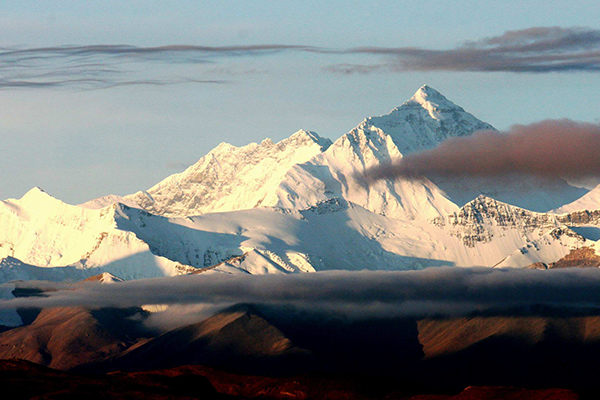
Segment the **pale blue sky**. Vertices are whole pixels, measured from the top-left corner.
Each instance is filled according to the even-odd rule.
[[[451,71],[425,69],[408,71],[385,68],[366,74],[331,73],[329,67],[340,64],[377,65],[390,61],[389,55],[357,53],[316,53],[291,49],[277,52],[198,52],[121,55],[117,53],[50,55],[36,50],[31,57],[0,58],[0,137],[4,151],[0,161],[0,198],[19,197],[34,185],[69,203],[77,203],[112,192],[122,195],[145,189],[194,162],[223,140],[240,146],[269,137],[277,141],[300,129],[309,129],[335,140],[367,116],[384,114],[410,97],[425,82],[480,118],[503,130],[514,123],[529,123],[548,118],[566,118],[597,123],[600,115],[600,70],[540,73]],[[504,35],[506,31],[555,26],[600,29],[600,2],[592,1],[510,1],[252,1],[230,1],[8,1],[0,3],[0,46],[6,50],[106,44],[146,47],[178,45],[213,46],[296,45],[340,51],[359,47],[420,48],[437,51],[456,48],[466,42]],[[103,85],[54,84],[78,77],[102,79]],[[50,87],[29,84],[40,80],[55,82]]]

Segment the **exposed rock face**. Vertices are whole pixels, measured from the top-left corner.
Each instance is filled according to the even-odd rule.
[[[571,250],[569,253],[554,263],[543,263],[539,262],[530,265],[526,268],[535,269],[571,268],[600,268],[600,256],[596,254],[595,250],[589,247],[582,247],[580,248]]]
[[[564,224],[577,226],[582,225],[600,225],[600,210],[579,210],[581,211],[576,211],[565,214],[560,214],[556,216],[557,220]]]
[[[459,211],[449,215],[446,219],[438,218],[433,221],[437,226],[448,226],[452,234],[462,238],[465,246],[474,247],[478,242],[486,243],[491,241],[494,235],[491,227],[498,227],[504,230],[515,229],[524,234],[536,232],[539,236],[556,227],[559,223],[553,214],[537,213],[494,200],[485,196],[478,196],[477,198],[461,207]]]
[[[571,250],[571,252],[556,262],[549,265],[549,268],[567,268],[571,267],[586,268],[596,268],[600,267],[600,256],[597,255],[594,249],[587,247],[581,247],[583,248]]]

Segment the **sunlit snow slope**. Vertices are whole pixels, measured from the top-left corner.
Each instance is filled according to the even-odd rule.
[[[383,116],[368,118],[333,143],[310,131],[299,131],[276,144],[269,140],[237,148],[223,143],[180,174],[172,175],[148,190],[124,197],[108,196],[77,206],[68,205],[35,188],[20,199],[0,202],[0,280],[24,279],[79,280],[105,271],[125,279],[192,273],[295,273],[334,269],[413,269],[431,266],[483,266],[524,267],[535,262],[553,262],[580,247],[596,248],[600,230],[600,206],[593,191],[580,200],[552,213],[528,211],[521,203],[536,211],[559,208],[588,192],[557,181],[551,185],[536,178],[504,178],[500,181],[381,180],[369,186],[362,177],[366,168],[400,159],[405,155],[434,147],[449,137],[466,136],[478,130],[494,129],[428,86],[422,86],[410,100]]]
[[[79,279],[100,273],[97,267],[126,279],[132,279],[155,276],[175,275],[186,268],[177,263],[151,253],[147,244],[130,232],[117,229],[115,218],[120,209],[115,205],[96,210],[69,205],[51,196],[38,188],[34,188],[18,200],[0,201],[0,259],[10,257],[25,263],[22,267],[3,267],[0,276],[13,279],[55,278],[68,278]],[[40,273],[37,269],[51,267],[68,267],[52,271]],[[82,272],[94,268],[93,272]]]

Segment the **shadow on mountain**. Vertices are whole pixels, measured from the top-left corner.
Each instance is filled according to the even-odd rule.
[[[158,371],[127,374],[117,373],[99,376],[85,376],[59,371],[21,360],[1,360],[0,365],[0,384],[12,400],[45,399],[74,399],[107,400],[111,399],[148,400],[185,399],[222,400],[234,398],[225,394],[218,394],[207,378],[201,374],[188,371]]]
[[[90,268],[77,266],[49,267],[39,267],[26,264],[15,258],[11,257],[1,261],[9,260],[14,264],[9,268],[0,268],[0,282],[38,280],[56,282],[77,282],[105,272],[111,273],[116,276],[127,280],[157,277],[164,277],[166,273],[165,269],[160,265],[157,259],[151,251],[143,251],[113,261],[104,265]]]
[[[470,385],[483,386],[514,386],[540,388],[545,387],[558,387],[574,389],[583,392],[599,393],[600,383],[597,378],[600,353],[600,317],[559,318],[555,317],[509,317],[482,317],[440,320],[423,320],[419,322],[419,337],[424,346],[425,358],[414,372],[416,381],[431,387],[458,390]]]
[[[233,255],[242,255],[241,247],[254,247],[258,249],[267,249],[291,265],[296,264],[288,258],[288,253],[303,254],[320,261],[311,263],[315,269],[374,270],[420,269],[431,266],[454,266],[450,261],[404,256],[385,250],[379,241],[370,237],[358,227],[349,214],[351,207],[357,208],[356,212],[364,213],[360,218],[369,218],[370,212],[359,206],[348,204],[345,200],[336,198],[301,212],[301,218],[265,208],[211,214],[179,219],[177,223],[170,219],[121,205],[122,211],[129,217],[118,220],[118,228],[134,232],[136,236],[148,244],[152,253],[183,264],[200,268],[209,267],[227,260]],[[103,269],[120,277],[119,271],[113,266],[108,266]],[[221,230],[230,230],[236,233],[212,232],[216,225]],[[379,217],[373,213],[373,219]]]
[[[563,311],[550,310],[547,314],[502,315],[420,319],[400,318],[354,318],[322,311],[267,305],[235,305],[201,322],[182,327],[155,337],[143,330],[135,310],[64,308],[44,309],[31,325],[0,333],[0,358],[20,358],[61,369],[84,373],[103,373],[115,371],[143,371],[174,368],[190,365],[207,366],[222,371],[282,379],[307,374],[313,377],[342,376],[350,382],[356,378],[371,394],[399,389],[412,393],[458,393],[468,386],[508,386],[532,388],[562,388],[575,390],[591,398],[600,392],[599,370],[600,348],[600,316],[569,316]]]
[[[310,349],[315,358],[316,364],[311,368],[321,371],[353,373],[363,373],[379,375],[396,375],[415,363],[424,356],[418,337],[417,322],[409,318],[351,318],[331,312],[301,310],[291,307],[261,306],[261,310],[273,324],[277,325],[286,336],[300,347]]]
[[[148,342],[134,348],[117,357],[98,364],[82,367],[80,371],[95,371],[128,370],[134,371],[169,368],[182,365],[206,365],[225,369],[262,374],[275,374],[282,371],[293,373],[303,372],[311,362],[312,356],[311,352],[298,346],[273,325],[253,306],[240,305],[227,309],[204,321],[167,332]]]
[[[168,332],[121,355],[97,364],[81,367],[80,371],[140,370],[170,368],[186,364],[204,365],[242,373],[285,376],[310,372],[395,373],[419,360],[423,354],[417,338],[417,326],[415,321],[397,319],[351,321],[331,315],[298,312],[294,310],[261,306],[239,305],[230,308],[202,322],[190,325]]]
[[[54,368],[66,370],[82,364],[91,362],[119,354],[142,338],[150,335],[138,321],[135,317],[144,312],[139,308],[123,309],[102,309],[92,310],[81,307],[59,307],[43,309],[31,324],[11,329],[0,334],[0,358],[4,359],[17,358],[24,359]]]
[[[375,237],[369,237],[369,230],[378,225],[377,220],[379,216],[355,204],[349,204],[343,199],[330,199],[339,203],[340,207],[331,211],[328,206],[330,202],[322,203],[308,210],[302,211],[302,215],[308,223],[301,224],[297,234],[300,239],[300,244],[290,248],[294,251],[302,252],[303,247],[302,243],[314,243],[314,247],[319,250],[319,256],[323,258],[327,270],[337,269],[344,270],[408,270],[421,269],[426,267],[455,266],[454,262],[450,261],[401,255],[385,249]],[[368,224],[363,220],[368,218]],[[376,233],[386,234],[385,231]]]

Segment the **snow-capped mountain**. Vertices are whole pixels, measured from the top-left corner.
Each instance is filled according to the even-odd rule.
[[[371,132],[381,131],[390,136],[403,155],[432,148],[450,137],[466,136],[478,130],[497,130],[492,126],[476,118],[432,88],[426,85],[419,89],[411,99],[385,116],[367,118],[357,129],[364,127]],[[549,211],[580,198],[587,193],[587,189],[571,186],[565,179],[523,175],[517,176],[483,177],[429,177],[453,202],[460,206],[465,204],[479,195],[483,195],[531,210],[541,212]]]
[[[481,194],[535,211],[548,211],[582,197],[589,190],[570,186],[565,180],[526,176],[516,177],[472,178],[449,178],[432,177],[433,181],[417,182],[402,180],[386,180],[369,185],[361,178],[366,168],[400,159],[404,155],[433,148],[450,137],[467,136],[478,130],[496,130],[491,125],[479,120],[429,86],[423,85],[409,100],[386,115],[367,118],[356,127],[333,143],[320,137],[315,132],[300,131],[276,144],[267,139],[260,144],[254,143],[238,148],[224,142],[182,173],[173,175],[148,190],[122,198],[111,196],[90,201],[82,206],[94,208],[118,202],[134,207],[139,206],[154,214],[169,216],[190,216],[207,213],[248,209],[260,206],[272,206],[300,210],[334,198],[343,198],[377,213],[398,219],[434,218],[456,211],[456,205],[461,206]]]
[[[478,130],[496,130],[491,125],[479,120],[459,106],[453,103],[440,93],[427,85],[424,85],[407,101],[386,115],[366,118],[355,130],[361,131],[368,135],[382,132],[390,136],[399,151],[404,155],[432,148],[450,137],[467,136]]]
[[[354,129],[337,140],[333,145],[313,132],[299,131],[275,145],[268,139],[259,144],[252,144],[239,148],[223,143],[181,174],[172,175],[152,188],[126,197],[151,213],[168,216],[190,216],[204,213],[248,209],[260,206],[272,206],[300,210],[339,197],[360,205],[372,211],[400,219],[431,218],[453,212],[456,208],[437,187],[429,182],[385,181],[370,187],[361,177],[366,168],[398,159],[404,154],[432,148],[449,137],[468,135],[479,129],[495,129],[490,125],[477,119],[426,84],[418,90],[413,97],[384,116],[367,118]]]
[[[133,233],[117,229],[115,215],[119,209],[116,205],[96,210],[69,205],[51,196],[38,188],[34,188],[18,200],[12,199],[0,202],[0,259],[10,257],[14,260],[11,268],[2,268],[1,276],[12,279],[32,279],[40,276],[36,269],[42,267],[71,267],[66,269],[58,268],[51,273],[57,281],[61,276],[67,276],[74,280],[82,279],[100,273],[96,268],[91,274],[84,271],[99,267],[120,277],[128,279],[156,276],[175,275],[185,268],[177,263],[151,253],[147,244],[136,237]],[[45,279],[51,278],[49,271],[42,274]],[[23,263],[20,267],[15,266],[15,259]]]
[[[455,212],[431,221],[423,220],[401,221],[377,214],[353,203],[328,202],[304,211],[283,212],[275,208],[259,208],[223,213],[214,213],[191,217],[166,219],[134,208],[123,207],[116,222],[120,228],[134,233],[148,244],[154,253],[175,261],[198,268],[198,272],[251,273],[284,273],[307,272],[334,269],[354,270],[371,269],[398,270],[447,265],[460,266],[495,266],[502,263],[506,266],[521,267],[550,258],[558,260],[574,249],[585,246],[595,248],[595,242],[577,233],[567,226],[600,226],[598,218],[580,218],[573,214],[557,215],[532,212],[481,196]],[[517,250],[528,256],[517,257],[512,254]]]
[[[268,138],[259,144],[253,143],[239,148],[226,143],[221,144],[182,173],[173,175],[146,191],[137,193],[127,197],[148,211],[158,215],[173,216],[181,216],[246,209],[262,206],[274,206],[277,201],[275,195],[276,187],[290,168],[297,164],[305,162],[329,147],[332,141],[322,138],[313,132],[301,130],[275,144]]]
[[[241,147],[221,144],[181,174],[172,175],[148,190],[124,197],[108,196],[77,206],[68,205],[35,188],[21,199],[0,201],[0,280],[19,279],[80,280],[106,271],[125,279],[192,273],[295,273],[334,269],[415,269],[430,266],[500,266],[523,267],[536,262],[553,262],[582,246],[596,250],[600,220],[593,191],[581,198],[586,212],[574,204],[553,213],[535,212],[500,200],[521,192],[522,199],[544,208],[538,195],[549,188],[536,178],[524,180],[490,181],[495,196],[478,196],[477,185],[486,186],[476,179],[468,183],[397,180],[382,180],[368,185],[363,174],[367,168],[395,161],[412,152],[430,149],[450,137],[468,135],[479,129],[494,129],[428,86],[423,86],[408,101],[385,116],[368,118],[333,143],[310,131],[299,131],[278,143],[267,140]],[[557,183],[555,200],[564,205],[587,191]]]

